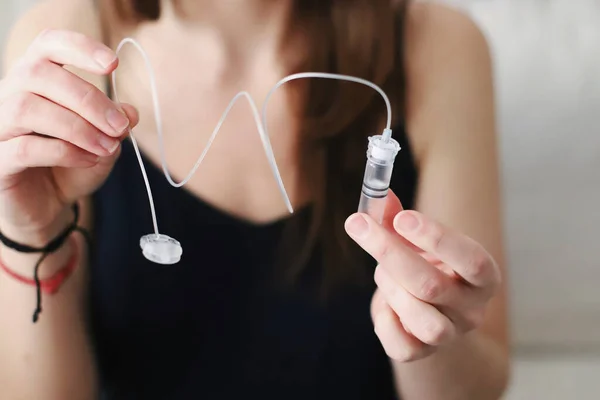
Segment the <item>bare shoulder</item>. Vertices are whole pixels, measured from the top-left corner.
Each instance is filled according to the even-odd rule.
[[[493,74],[489,47],[486,38],[478,26],[467,14],[447,6],[426,2],[416,2],[407,8],[405,40],[406,70],[408,85],[407,125],[416,124],[420,128],[411,133],[417,151],[422,153],[441,132],[433,129],[421,129],[423,118],[436,118],[442,120],[462,112],[468,113],[468,108],[477,102],[492,109],[493,87]]]
[[[420,56],[433,55],[434,52],[422,50],[438,49],[438,54],[442,49],[447,53],[460,49],[466,49],[484,56],[488,53],[487,43],[481,30],[468,14],[456,8],[432,2],[420,1],[412,3],[407,9],[406,28],[408,50],[414,55]],[[425,44],[426,48],[421,47]]]
[[[3,65],[3,71],[7,71],[14,63],[18,59],[24,54],[31,43],[41,32],[48,30],[67,30],[74,31],[99,40],[101,39],[100,19],[93,0],[41,0],[23,14],[14,24],[11,29],[4,52]]]

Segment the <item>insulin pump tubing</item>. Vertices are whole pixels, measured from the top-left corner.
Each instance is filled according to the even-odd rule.
[[[266,121],[268,101],[275,91],[286,83],[298,79],[315,78],[339,80],[353,82],[370,87],[378,92],[384,100],[387,111],[387,122],[382,134],[369,138],[369,147],[367,153],[367,163],[359,207],[359,212],[371,213],[372,204],[385,200],[395,157],[400,148],[399,144],[391,137],[391,126],[392,114],[390,101],[384,91],[374,83],[357,77],[337,74],[313,72],[299,73],[284,77],[271,88],[264,101],[261,114],[256,104],[248,92],[242,91],[234,96],[225,110],[213,131],[204,149],[191,170],[181,182],[175,182],[168,171],[165,154],[162,121],[155,76],[149,57],[140,44],[132,38],[124,38],[118,46],[116,52],[120,53],[126,44],[131,44],[138,50],[142,57],[149,75],[151,92],[162,167],[166,179],[174,187],[183,187],[195,173],[204,159],[231,109],[239,99],[245,98],[250,105],[265,153],[281,194],[289,212],[293,214],[293,208],[280,175],[269,138]],[[141,242],[142,248],[150,246],[149,253],[160,253],[151,258],[144,250],[144,255],[153,261],[161,263],[161,253],[176,251],[172,246],[179,247],[179,254],[175,258],[177,262],[182,252],[177,241],[159,233],[158,225],[152,193],[140,152],[131,128],[128,129],[140,167],[147,191],[153,223],[154,233],[143,237]],[[115,70],[111,75],[113,96],[119,104]],[[371,216],[380,220],[380,211],[374,211],[376,215]]]

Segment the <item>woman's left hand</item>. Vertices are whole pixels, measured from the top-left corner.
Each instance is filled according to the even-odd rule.
[[[450,343],[462,335],[479,327],[483,323],[486,307],[500,285],[500,271],[495,261],[481,245],[472,239],[448,228],[416,211],[404,211],[397,197],[390,192],[382,225],[377,224],[372,218],[363,214],[355,214],[347,219],[346,228],[349,235],[378,262],[374,277],[378,287],[373,298],[371,312],[376,332],[388,356],[397,361],[405,362],[423,358],[433,353],[440,346]]]

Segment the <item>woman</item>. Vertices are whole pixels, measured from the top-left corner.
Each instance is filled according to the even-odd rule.
[[[497,399],[506,385],[508,365],[505,289],[501,282],[502,255],[490,63],[484,39],[468,18],[440,6],[386,1],[214,1],[102,0],[94,4],[72,0],[50,0],[40,3],[15,26],[8,45],[6,73],[0,85],[0,230],[6,238],[23,245],[43,247],[73,222],[72,203],[82,205],[81,225],[93,233],[94,252],[76,232],[40,264],[39,275],[43,283],[75,266],[54,295],[44,294],[43,312],[35,325],[29,318],[36,288],[22,282],[31,276],[39,255],[24,253],[5,243],[1,246],[0,303],[0,384],[5,399],[92,399],[100,393],[107,399],[277,398],[346,399]],[[125,35],[137,38],[154,62],[163,114],[169,169],[175,178],[185,176],[231,97],[241,89],[260,100],[281,77],[298,71],[325,71],[359,76],[380,84],[394,100],[394,136],[401,144],[383,225],[356,211],[365,160],[366,137],[381,131],[385,110],[377,95],[356,85],[302,80],[281,89],[269,108],[269,124],[275,156],[297,213],[288,216],[264,158],[248,107],[236,106],[199,171],[184,189],[173,189],[162,178],[147,78],[139,55],[127,50],[118,59],[112,50]],[[180,264],[165,269],[143,259],[136,241],[151,229],[144,188],[130,140],[125,140],[128,125],[134,126],[153,190],[162,230],[181,241],[185,252]],[[111,100],[107,76],[118,67],[119,95],[124,112]]]

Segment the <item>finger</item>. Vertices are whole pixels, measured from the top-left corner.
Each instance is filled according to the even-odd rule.
[[[98,74],[108,74],[117,67],[118,61],[116,53],[104,44],[98,41],[77,32],[62,30],[48,29],[40,33],[29,48],[26,57],[29,61],[49,61],[61,65],[70,65],[86,71]]]
[[[22,92],[8,99],[0,108],[0,141],[5,140],[33,132],[49,136],[69,142],[91,153],[101,156],[107,156],[113,154],[119,144],[119,140],[111,137],[100,131],[79,115],[48,100],[32,93]]]
[[[403,206],[400,200],[391,189],[388,191],[388,195],[386,199],[386,205],[382,222],[382,226],[391,232],[397,233],[394,228],[393,223],[395,216],[403,210]],[[403,243],[405,245],[411,249],[419,253],[423,253],[423,251],[413,244],[407,240],[400,236],[399,238]]]
[[[81,116],[101,131],[112,137],[118,137],[122,135],[130,123],[125,115],[116,104],[107,97],[100,89],[69,71],[59,66],[46,61],[25,65],[18,73],[19,78],[8,81],[2,91],[2,102],[6,102],[7,97],[23,91],[34,93],[50,100],[57,104],[70,110]]]
[[[389,306],[388,305],[380,290],[375,290],[375,292],[372,298],[370,308],[370,314],[372,319],[374,320],[376,315],[385,307]]]
[[[418,340],[404,330],[398,317],[388,305],[385,307],[375,316],[374,321],[375,332],[379,339],[388,357],[396,361],[405,362],[416,360],[430,353],[431,348]]]
[[[349,235],[383,267],[386,268],[395,281],[400,283],[410,293],[417,298],[428,303],[439,305],[455,305],[466,301],[461,286],[453,279],[429,263],[416,253],[404,245],[397,234],[388,231],[368,216],[360,214],[355,214],[346,221],[346,229]]]
[[[395,282],[385,268],[378,266],[375,271],[375,281],[385,300],[398,316],[405,330],[422,342],[429,345],[438,346],[450,341],[456,336],[456,330],[454,325],[447,316],[444,315],[434,307],[417,299],[405,290],[399,283]]]
[[[388,191],[388,195],[386,199],[386,204],[382,221],[382,225],[387,229],[394,232],[393,221],[396,215],[403,210],[403,206],[401,202],[391,189]]]
[[[493,259],[483,247],[472,239],[429,219],[420,213],[413,211],[404,211],[397,215],[394,221],[394,226],[397,232],[415,245],[432,254],[451,267],[460,277],[473,286],[483,288],[496,287],[500,280],[499,271]]]
[[[91,167],[95,165],[99,162],[99,157],[64,141],[32,135],[26,135],[0,143],[0,173],[3,175],[10,175],[18,173],[28,168],[43,167],[52,167],[57,166],[71,168],[80,168]]]

